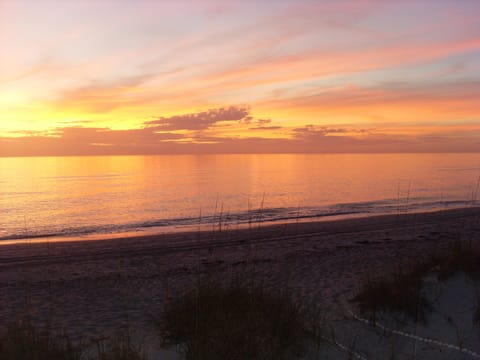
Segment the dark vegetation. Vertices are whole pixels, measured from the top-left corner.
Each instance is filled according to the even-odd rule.
[[[427,313],[431,306],[428,300],[422,292],[423,282],[422,278],[425,273],[419,268],[415,268],[407,271],[400,268],[389,277],[372,280],[368,279],[359,293],[355,296],[354,300],[358,302],[361,310],[371,312],[374,317],[377,312],[382,311],[388,311],[402,313],[406,314],[416,321],[425,322]]]
[[[391,272],[383,277],[372,280],[368,279],[354,299],[359,305],[361,310],[369,312],[374,316],[377,312],[382,311],[404,314],[416,321],[425,322],[431,305],[423,292],[424,278],[429,273],[436,274],[439,281],[444,281],[458,272],[462,272],[473,279],[480,279],[480,249],[469,242],[456,241],[449,244],[444,249],[434,249],[426,256],[414,256],[413,260],[404,260]]]
[[[202,282],[193,290],[168,302],[158,323],[158,327],[162,344],[167,347],[174,346],[180,347],[186,359],[204,360],[227,359],[295,359],[304,354],[309,340],[313,340],[318,333],[318,326],[315,322],[317,317],[294,303],[287,292],[272,292],[261,286],[237,280],[228,285],[222,285],[217,282],[208,281]]]
[[[9,325],[4,335],[0,337],[0,360],[7,360],[104,360],[145,360],[146,358],[141,349],[133,344],[128,333],[120,333],[111,339],[106,338],[102,339],[92,339],[94,350],[87,353],[88,346],[84,343],[74,345],[66,335],[59,334],[47,329],[41,330],[33,326],[29,319],[21,319]],[[95,355],[91,355],[92,351]]]
[[[23,319],[10,324],[7,328],[5,335],[0,338],[0,360],[45,360],[49,359],[56,360],[79,360],[81,357],[81,352],[79,348],[74,347],[67,337],[55,335],[49,330],[40,331],[36,329],[28,319]]]

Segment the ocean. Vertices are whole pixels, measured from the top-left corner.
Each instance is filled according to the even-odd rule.
[[[260,154],[256,155],[193,155],[0,158],[0,241],[33,239],[94,238],[130,233],[139,235],[148,233],[211,229],[221,231],[238,227],[257,226],[274,222],[302,221],[425,211],[480,205],[480,154]]]

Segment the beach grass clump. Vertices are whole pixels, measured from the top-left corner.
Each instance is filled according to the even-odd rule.
[[[254,359],[294,359],[303,355],[306,350],[306,346],[313,333],[309,317],[303,309],[294,303],[287,292],[274,292],[248,282],[237,280],[228,285],[223,285],[217,282],[209,281],[200,282],[193,290],[168,301],[157,324],[162,345],[166,347],[176,346],[187,360]]]
[[[431,306],[429,301],[423,292],[423,279],[424,273],[421,266],[412,268],[410,271],[404,271],[400,268],[388,277],[385,277],[374,280],[368,279],[354,299],[358,303],[361,310],[369,312],[375,315],[378,311],[385,311],[405,314],[416,321],[425,322],[427,313]]]
[[[9,324],[5,333],[0,339],[0,359],[7,360],[80,360],[82,355],[81,350],[73,345],[66,336],[54,336],[49,330],[40,331],[36,329],[28,319],[22,319]]]
[[[5,333],[0,338],[0,359],[3,360],[146,360],[147,358],[141,347],[134,344],[131,340],[129,333],[118,333],[111,339],[103,338],[101,343],[97,338],[94,342],[96,349],[93,356],[89,354],[91,349],[84,343],[73,344],[67,336],[58,334],[48,330],[39,331],[29,319],[22,319],[9,324]]]
[[[462,272],[473,279],[480,279],[480,249],[470,242],[460,241],[456,241],[449,244],[445,250],[445,251],[438,255],[434,262],[438,270],[438,278],[441,280],[445,280],[457,273]]]
[[[359,305],[361,310],[370,312],[374,314],[379,311],[399,312],[407,315],[417,321],[425,322],[428,312],[432,305],[425,295],[423,289],[425,276],[429,273],[435,273],[439,281],[445,281],[460,271],[473,279],[480,279],[480,250],[471,242],[455,241],[448,244],[442,249],[435,248],[428,254],[416,254],[403,263],[409,266],[400,266],[394,271],[389,273],[385,276],[374,280],[368,279],[354,299]],[[407,271],[403,270],[408,267]]]

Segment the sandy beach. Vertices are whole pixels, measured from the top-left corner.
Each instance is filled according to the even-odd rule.
[[[5,324],[27,309],[36,320],[52,320],[58,327],[64,327],[75,335],[108,333],[127,322],[134,329],[149,329],[152,325],[152,319],[159,311],[166,298],[190,287],[200,278],[206,275],[225,280],[242,273],[253,275],[267,286],[288,287],[294,296],[304,302],[314,302],[329,306],[352,298],[360,285],[368,277],[379,276],[395,266],[427,253],[435,246],[441,247],[454,240],[480,241],[480,208],[467,208],[425,213],[402,214],[330,221],[282,224],[238,230],[179,233],[90,241],[31,243],[26,242],[0,246],[0,324]]]

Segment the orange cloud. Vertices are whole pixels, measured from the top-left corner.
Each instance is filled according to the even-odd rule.
[[[433,133],[431,127],[399,128],[392,132],[387,129],[309,125],[302,127],[287,128],[271,125],[269,119],[253,119],[247,110],[240,108],[231,107],[167,118],[145,122],[144,128],[128,130],[113,130],[109,128],[83,127],[74,126],[58,128],[48,134],[36,133],[17,134],[9,137],[0,137],[0,155],[5,156],[45,155],[142,154],[225,153],[242,153],[267,152],[271,153],[300,152],[401,152],[476,151],[480,150],[480,125],[466,124],[436,127]],[[240,123],[244,126],[257,125],[249,131],[261,130],[271,132],[280,129],[287,137],[268,137],[250,136],[243,137],[222,135],[211,131],[221,122],[226,120]]]
[[[151,129],[153,128],[161,131],[170,130],[204,130],[213,126],[218,123],[225,122],[231,122],[250,121],[251,119],[248,108],[231,106],[227,108],[213,109],[203,112],[191,114],[173,116],[171,117],[162,117],[158,119],[146,122],[145,124]]]

